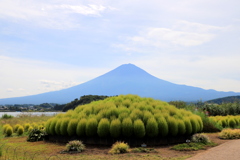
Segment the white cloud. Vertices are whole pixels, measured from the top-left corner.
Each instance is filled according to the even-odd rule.
[[[69,4],[65,1],[54,2],[54,1],[47,2],[43,2],[31,0],[22,1],[12,0],[4,0],[0,2],[0,19],[2,19],[16,23],[22,23],[39,27],[39,26],[47,28],[60,29],[72,29],[81,26],[82,21],[79,15],[88,16],[92,16],[97,17],[102,15],[105,11],[114,10],[114,8],[109,6],[105,6],[96,4],[83,4],[76,2],[73,4]]]
[[[221,27],[203,24],[198,23],[194,23],[186,21],[177,21],[173,26],[168,28],[156,27],[149,27],[140,31],[138,35],[133,36],[129,37],[126,37],[127,41],[124,43],[120,44],[116,44],[113,46],[120,48],[121,48],[127,51],[146,52],[151,52],[157,49],[172,49],[170,50],[195,46],[199,46],[203,44],[207,43],[213,40],[217,37],[219,32],[224,31],[224,30],[229,27]]]

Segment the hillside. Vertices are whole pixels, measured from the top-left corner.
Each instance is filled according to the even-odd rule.
[[[227,97],[219,98],[207,101],[205,102],[208,103],[218,103],[216,104],[229,103],[240,102],[240,96],[229,96]]]
[[[34,104],[49,103],[57,103],[61,104],[70,102],[74,99],[84,95],[100,95],[113,96],[123,94],[133,94],[138,95],[142,97],[149,97],[165,101],[169,101],[180,100],[189,102],[190,101],[196,101],[200,100],[205,101],[222,97],[231,96],[235,96],[240,95],[240,93],[230,92],[223,92],[212,90],[207,90],[196,87],[189,86],[176,84],[163,80],[151,75],[142,69],[132,64],[124,64],[109,72],[96,78],[79,85],[69,88],[57,91],[49,92],[36,95],[22,97],[12,98],[0,99],[0,104],[25,104],[30,103]]]

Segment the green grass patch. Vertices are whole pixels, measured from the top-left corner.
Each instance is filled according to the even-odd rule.
[[[191,151],[204,150],[208,147],[213,147],[217,145],[217,144],[212,142],[208,143],[196,143],[190,142],[192,143],[185,143],[176,145],[171,148],[171,149],[179,151]]]

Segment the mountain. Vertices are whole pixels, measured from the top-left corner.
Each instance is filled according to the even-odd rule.
[[[240,102],[240,96],[227,96],[229,97],[224,97],[211,100],[206,101],[206,103],[218,103],[216,104],[229,103]]]
[[[57,91],[49,92],[36,95],[22,97],[12,98],[0,99],[0,104],[29,104],[52,103],[68,103],[74,99],[84,95],[105,95],[110,96],[122,94],[136,94],[143,97],[151,97],[155,99],[159,99],[165,101],[181,100],[184,101],[195,101],[199,100],[206,101],[211,99],[215,99],[220,97],[233,96],[240,95],[240,93],[230,92],[221,92],[213,90],[207,90],[196,87],[175,84],[158,78],[151,75],[142,69],[132,64],[124,64],[109,72],[96,78],[82,84],[69,88]]]

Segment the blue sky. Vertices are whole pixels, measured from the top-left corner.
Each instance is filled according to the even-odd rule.
[[[240,21],[239,0],[181,0],[150,0],[146,1],[140,0],[123,0],[119,1],[113,0],[70,0],[66,1],[60,0],[0,0],[0,98],[14,97],[37,94],[67,88],[85,82],[103,74],[123,64],[130,63],[134,64],[157,77],[175,83],[222,91],[231,91],[240,92]]]

